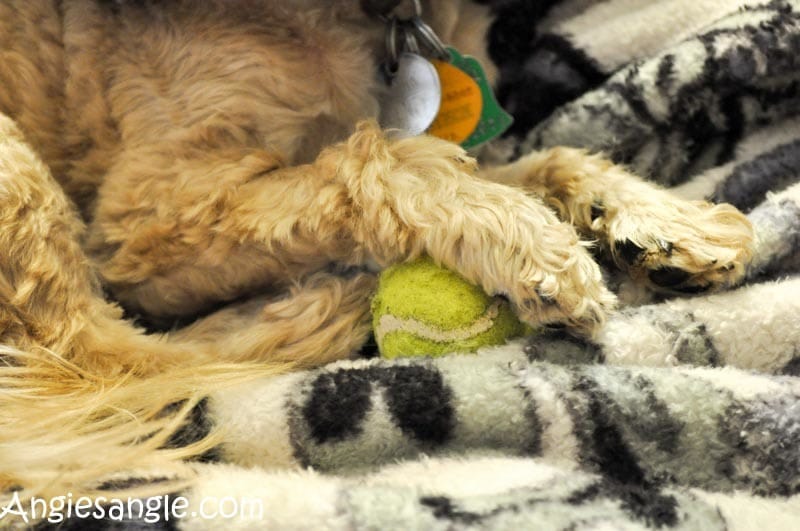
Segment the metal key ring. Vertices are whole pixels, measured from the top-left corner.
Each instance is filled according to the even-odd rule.
[[[414,54],[420,54],[420,48],[416,38],[414,34],[413,28],[411,28],[406,24],[404,24],[404,29],[403,33],[404,41],[404,50]]]
[[[411,20],[414,30],[420,38],[424,45],[431,49],[439,59],[446,61],[450,61],[450,54],[443,43],[430,26],[425,23],[418,15]]]
[[[398,18],[392,16],[387,19],[388,24],[388,28],[386,32],[385,42],[388,56],[388,67],[389,73],[396,72],[398,63],[397,31],[398,23]]]

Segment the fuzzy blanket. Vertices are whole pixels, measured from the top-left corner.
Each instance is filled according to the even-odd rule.
[[[694,0],[497,0],[490,3],[496,20],[489,36],[490,51],[501,72],[499,98],[516,120],[511,134],[480,153],[486,161],[505,161],[537,148],[564,144],[603,151],[645,177],[670,187],[683,196],[730,202],[749,213],[757,234],[756,257],[741,288],[718,294],[661,301],[611,275],[610,280],[628,306],[610,319],[594,345],[560,335],[537,336],[476,354],[390,362],[377,359],[342,362],[315,371],[291,374],[210,396],[195,406],[192,423],[179,434],[186,443],[216,425],[227,427],[222,443],[197,466],[198,485],[179,493],[188,503],[183,519],[116,519],[110,514],[94,525],[117,529],[479,529],[800,529],[800,165],[800,1]],[[201,517],[203,499],[260,500],[258,514]]]

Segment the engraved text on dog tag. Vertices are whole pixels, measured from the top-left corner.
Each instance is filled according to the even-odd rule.
[[[400,55],[397,62],[397,71],[389,81],[388,91],[381,106],[380,124],[384,128],[395,128],[403,130],[412,136],[423,133],[433,122],[439,110],[441,99],[441,88],[438,74],[433,65],[420,55],[406,52]]]

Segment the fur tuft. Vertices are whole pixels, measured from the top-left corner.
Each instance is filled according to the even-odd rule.
[[[131,463],[136,463],[137,470],[156,470],[169,481],[152,484],[147,495],[174,490],[183,482],[191,479],[192,471],[185,461],[208,451],[219,442],[221,433],[216,429],[198,441],[178,447],[169,444],[171,438],[186,422],[192,408],[210,392],[257,378],[279,374],[292,367],[287,364],[206,364],[193,367],[177,368],[143,378],[130,373],[115,378],[107,378],[75,365],[57,354],[42,348],[27,352],[2,346],[0,353],[4,364],[0,368],[0,381],[3,389],[0,398],[0,452],[3,456],[0,490],[10,495],[13,489],[24,499],[31,496],[50,497],[72,492],[74,496],[98,494],[103,481],[123,472],[130,472]]]

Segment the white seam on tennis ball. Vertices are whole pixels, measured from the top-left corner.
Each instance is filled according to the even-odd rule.
[[[499,313],[500,306],[503,301],[497,300],[487,308],[485,312],[469,326],[450,330],[442,330],[428,324],[412,318],[399,318],[390,314],[381,315],[375,331],[376,338],[380,343],[387,334],[399,331],[407,332],[424,339],[439,342],[449,342],[466,340],[491,329]]]

